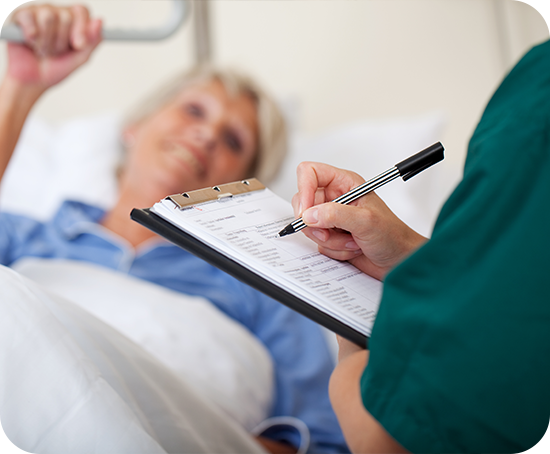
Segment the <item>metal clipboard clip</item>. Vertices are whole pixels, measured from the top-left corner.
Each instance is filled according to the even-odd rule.
[[[229,183],[216,186],[168,196],[165,199],[171,200],[180,210],[190,206],[198,205],[207,202],[226,199],[235,196],[259,190],[265,189],[265,186],[258,180],[254,178],[250,179],[235,182]]]

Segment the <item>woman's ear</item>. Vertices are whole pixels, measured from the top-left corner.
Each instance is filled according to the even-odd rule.
[[[138,124],[134,124],[127,126],[123,129],[121,138],[123,145],[126,149],[130,148],[134,145],[135,145],[137,133],[139,128]]]
[[[131,148],[135,143],[135,134],[128,129],[125,129],[122,134],[122,142],[125,149]]]

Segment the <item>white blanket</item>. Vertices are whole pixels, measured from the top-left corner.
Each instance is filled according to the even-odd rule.
[[[137,453],[178,452],[263,452],[239,422],[206,397],[201,389],[178,376],[142,348],[80,307],[7,268],[0,267],[0,416],[4,431],[17,446],[30,452],[43,453]],[[194,309],[186,312],[199,325],[209,321],[197,319]],[[193,364],[196,369],[204,368],[208,361]],[[216,311],[197,312],[210,316]],[[186,341],[197,341],[192,334]]]
[[[273,372],[271,358],[264,346],[245,328],[222,313],[206,299],[184,295],[128,275],[89,263],[66,260],[26,258],[14,264],[13,268],[48,290],[73,302],[123,334],[152,355],[178,376],[194,387],[203,395],[207,396],[249,431],[265,419],[270,411],[273,393]]]

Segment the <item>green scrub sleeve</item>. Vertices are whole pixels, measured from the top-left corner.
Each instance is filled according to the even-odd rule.
[[[412,452],[463,453],[502,453],[521,452],[535,445],[547,431],[550,415],[550,287],[549,280],[550,234],[550,90],[546,88],[547,102],[518,106],[515,111],[505,110],[506,90],[515,91],[505,84],[505,92],[496,93],[504,100],[490,108],[471,141],[463,180],[443,207],[430,240],[389,274],[384,285],[383,297],[370,340],[370,360],[360,383],[365,407],[399,443]]]

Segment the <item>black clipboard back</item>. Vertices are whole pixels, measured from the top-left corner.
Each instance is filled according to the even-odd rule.
[[[193,254],[237,279],[283,304],[333,332],[349,340],[362,348],[368,348],[368,337],[342,322],[305,302],[296,296],[258,275],[252,271],[215,250],[188,233],[180,229],[148,209],[133,209],[130,218],[182,248]]]

